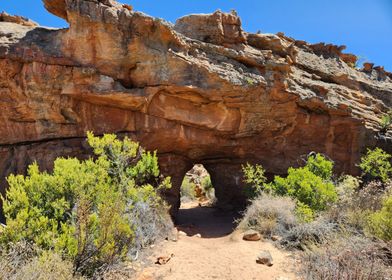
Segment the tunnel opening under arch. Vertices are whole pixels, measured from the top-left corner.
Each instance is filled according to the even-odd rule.
[[[213,206],[216,202],[215,190],[212,184],[211,177],[208,172],[202,164],[195,164],[185,175],[181,184],[181,188],[180,193],[181,197],[180,202],[180,208],[182,204],[192,203],[196,203],[201,206],[202,205],[206,205]]]
[[[236,226],[236,221],[239,217],[242,209],[239,205],[244,205],[246,200],[242,195],[240,187],[240,180],[236,179],[241,169],[238,165],[232,169],[209,163],[197,163],[192,165],[184,174],[181,180],[180,188],[176,188],[179,192],[179,197],[178,208],[174,220],[176,226],[178,230],[184,232],[188,236],[193,236],[197,235],[202,238],[214,238],[228,235],[232,233]],[[233,172],[234,169],[239,172]],[[236,203],[241,200],[241,203]]]
[[[243,182],[242,165],[247,162],[242,159],[219,157],[207,158],[199,157],[194,159],[174,153],[162,153],[158,155],[161,173],[165,176],[170,176],[172,184],[171,188],[165,191],[162,195],[170,207],[170,213],[175,223],[177,223],[181,205],[184,209],[184,198],[181,204],[181,187],[185,178],[187,178],[188,171],[192,170],[194,166],[201,165],[205,170],[203,174],[209,175],[214,191],[214,200],[211,205],[210,201],[201,204],[217,210],[221,210],[224,212],[234,212],[238,213],[245,209],[248,200],[245,195]],[[195,206],[199,206],[197,202]]]

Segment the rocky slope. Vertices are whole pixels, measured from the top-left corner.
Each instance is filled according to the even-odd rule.
[[[83,139],[88,129],[98,134],[109,132],[127,134],[149,149],[158,150],[162,167],[165,173],[172,176],[173,188],[167,199],[178,207],[180,183],[185,173],[196,163],[202,163],[210,173],[220,202],[234,202],[242,199],[238,189],[241,182],[240,165],[245,162],[260,162],[272,174],[284,173],[288,166],[297,165],[299,157],[312,151],[325,153],[336,162],[337,172],[356,173],[355,164],[367,146],[381,145],[391,151],[391,134],[382,135],[378,134],[380,117],[392,106],[392,74],[370,64],[359,70],[355,68],[356,57],[342,52],[344,47],[322,44],[310,44],[287,37],[283,34],[251,34],[242,30],[240,20],[234,12],[227,14],[219,11],[209,15],[190,15],[179,19],[175,25],[134,11],[131,7],[109,0],[43,0],[48,11],[67,20],[69,29],[52,29],[35,26],[26,19],[0,15],[0,178],[12,172],[23,172],[28,164],[35,160],[44,168],[50,168],[54,158],[58,156],[85,156],[89,154]]]

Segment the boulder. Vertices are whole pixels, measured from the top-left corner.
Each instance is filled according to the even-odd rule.
[[[246,42],[246,38],[241,26],[241,20],[234,11],[228,14],[217,11],[211,15],[209,14],[204,14],[188,15],[177,20],[174,28],[177,32],[181,33],[190,38],[205,42],[219,45],[234,44],[238,44]]]

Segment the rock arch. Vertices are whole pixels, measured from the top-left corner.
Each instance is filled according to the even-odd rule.
[[[379,67],[368,66],[360,70],[350,67],[356,56],[342,53],[344,47],[321,43],[314,45],[278,34],[253,34],[243,31],[238,15],[218,12],[211,15],[192,15],[182,18],[174,25],[128,9],[114,0],[44,0],[45,6],[52,13],[66,19],[71,27],[58,30],[26,25],[6,17],[0,21],[0,166],[0,181],[4,192],[4,178],[11,172],[23,172],[28,164],[36,159],[44,169],[50,167],[53,157],[70,155],[84,158],[88,153],[83,140],[88,129],[96,134],[111,133],[127,134],[148,149],[158,150],[162,168],[173,180],[173,193],[166,194],[174,209],[177,207],[179,182],[193,163],[200,162],[209,170],[221,201],[243,200],[238,191],[240,164],[247,162],[260,162],[271,174],[282,174],[291,166],[296,165],[298,157],[311,151],[325,153],[336,162],[336,172],[357,173],[356,164],[366,147],[381,145],[391,153],[391,131],[380,135],[378,120],[392,107],[392,74]]]
[[[218,207],[229,208],[236,208],[241,207],[245,204],[246,200],[241,189],[242,183],[241,165],[240,163],[209,161],[201,161],[195,162],[185,157],[174,155],[160,155],[159,157],[161,170],[164,174],[171,177],[172,181],[172,188],[165,193],[165,197],[169,204],[173,206],[171,213],[175,216],[180,206],[180,192],[183,179],[186,173],[197,163],[202,164],[210,175],[212,184],[215,190],[215,195],[217,199]]]

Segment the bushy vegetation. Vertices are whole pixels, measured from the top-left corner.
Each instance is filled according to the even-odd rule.
[[[274,234],[281,235],[276,244],[288,249],[300,249],[306,252],[303,262],[304,276],[308,279],[391,279],[386,276],[391,275],[391,271],[392,211],[392,182],[391,155],[380,149],[369,150],[362,158],[358,166],[362,169],[362,177],[356,177],[345,174],[336,180],[333,171],[333,162],[320,154],[314,154],[308,157],[304,166],[297,168],[289,168],[286,177],[276,176],[272,182],[267,183],[262,166],[255,166],[247,165],[243,170],[247,189],[252,189],[256,198],[252,199],[238,227],[245,229],[251,228],[258,231],[268,237]],[[289,223],[281,223],[281,216],[295,218]]]
[[[3,208],[7,221],[7,226],[0,235],[0,245],[5,250],[12,250],[12,244],[24,241],[35,245],[45,252],[54,252],[73,264],[73,271],[90,277],[102,267],[126,259],[129,253],[133,253],[150,244],[160,235],[164,235],[169,230],[170,220],[166,213],[164,204],[159,195],[160,191],[170,187],[170,178],[164,178],[160,176],[156,154],[144,150],[136,143],[127,138],[120,140],[114,135],[110,134],[99,138],[88,132],[88,142],[97,157],[82,161],[74,158],[58,158],[54,163],[53,173],[41,172],[38,165],[34,163],[28,169],[27,176],[19,175],[8,176],[9,187],[3,201]],[[46,254],[42,253],[39,259]]]
[[[367,227],[370,233],[371,233],[383,240],[390,241],[392,240],[392,194],[388,194],[390,195],[385,196],[384,200],[382,204],[382,208],[380,210],[373,213],[369,215]]]
[[[310,222],[305,223],[301,223],[291,228],[285,232],[281,239],[280,243],[284,248],[291,249],[306,249],[311,247],[316,244],[323,244],[333,238],[339,228],[337,224],[322,217],[319,218]]]
[[[384,243],[379,241],[375,241],[359,236],[343,237],[337,239],[311,251],[307,251],[303,259],[303,263],[302,268],[304,273],[305,279],[312,280],[339,279],[346,279],[361,280],[365,279],[376,280],[389,280],[392,273],[392,269],[390,265],[391,247]]]
[[[362,170],[364,175],[369,177],[369,179],[378,179],[385,183],[392,176],[392,167],[391,160],[392,156],[381,149],[377,148],[373,150],[369,149],[364,157],[362,157],[359,166]]]
[[[301,202],[297,202],[295,213],[297,217],[297,219],[301,222],[306,222],[304,223],[310,222],[314,220],[315,214],[311,208],[307,205]]]
[[[264,169],[260,164],[252,165],[248,163],[247,164],[242,166],[242,170],[244,175],[245,190],[244,190],[247,197],[250,198],[254,198],[258,195],[265,190],[267,178],[265,176],[265,171]]]
[[[84,279],[81,275],[74,274],[72,261],[65,260],[58,254],[51,251],[42,251],[36,246],[25,241],[21,241],[10,246],[11,250],[6,250],[2,249],[0,252],[0,280],[20,280],[18,279],[28,280],[80,280]]]
[[[336,185],[337,195],[338,193],[338,199],[337,203],[341,206],[347,205],[347,203],[350,203],[354,197],[355,194],[358,190],[360,186],[361,182],[359,179],[353,176],[349,175],[343,175],[338,181]]]
[[[245,192],[250,198],[256,197],[263,192],[270,193],[280,196],[291,196],[297,203],[297,207],[296,212],[299,219],[306,222],[313,220],[316,212],[327,209],[337,198],[336,188],[332,181],[333,167],[333,162],[328,160],[320,154],[315,154],[308,157],[305,166],[297,168],[289,167],[287,177],[276,176],[272,182],[266,183],[265,171],[261,165],[252,165],[248,164],[242,167],[244,176]]]
[[[294,201],[289,197],[283,197],[273,196],[269,194],[262,194],[253,200],[245,212],[242,219],[239,224],[239,228],[244,229],[253,229],[267,236],[279,234],[284,234],[291,228],[297,225],[297,219],[294,213],[294,210],[296,206]]]
[[[287,177],[276,176],[274,180],[270,185],[270,187],[277,195],[287,195],[292,197],[300,202],[300,206],[304,207],[304,205],[308,206],[313,211],[320,211],[324,210],[337,199],[337,194],[334,185],[331,180],[332,174],[333,163],[318,153],[315,157],[311,156],[309,157],[305,166],[297,168],[289,168]]]

